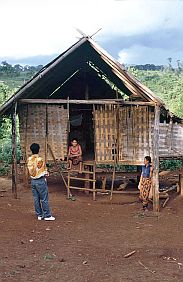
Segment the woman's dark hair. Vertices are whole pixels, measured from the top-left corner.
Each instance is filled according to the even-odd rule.
[[[76,138],[72,138],[71,142],[76,141],[78,144],[78,139]]]
[[[151,162],[151,157],[149,156],[145,156],[145,158],[148,162],[149,161],[150,164]]]
[[[40,149],[40,148],[39,144],[35,143],[33,143],[30,147],[30,149],[33,155],[34,154],[38,154]]]

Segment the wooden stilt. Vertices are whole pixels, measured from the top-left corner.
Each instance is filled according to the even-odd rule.
[[[87,189],[91,188],[90,187],[90,181],[88,181],[86,180],[84,184],[84,187]],[[90,174],[89,173],[85,173],[85,179],[89,179],[90,178]],[[89,194],[89,191],[85,190],[85,193],[88,194]],[[86,170],[85,168],[86,171],[90,169],[89,168],[88,165]]]
[[[159,132],[160,114],[160,107],[156,105],[155,108],[155,118],[154,125],[153,144],[153,160],[154,164],[153,171],[153,180],[152,184],[153,192],[153,208],[154,212],[159,212]]]
[[[93,184],[93,200],[96,200],[96,194],[95,190],[96,184],[96,163],[94,160],[93,167],[93,181],[94,179]]]
[[[29,105],[27,105],[26,110],[26,124],[25,139],[24,155],[23,158],[24,158],[23,161],[24,159],[23,169],[23,173],[24,175],[23,180],[25,187],[27,187],[28,189],[29,185],[29,176],[27,164],[27,160],[28,156],[27,151],[27,141],[28,137],[27,139],[28,123],[28,115]]]
[[[67,198],[71,197],[70,196],[70,191],[69,193],[70,189],[70,171],[68,171],[67,185]]]
[[[111,187],[111,191],[110,200],[112,200],[114,187],[115,174],[116,168],[116,154],[114,157],[114,165],[112,179]]]
[[[106,183],[107,179],[105,175],[102,179],[102,192],[107,192],[105,191],[106,189]]]
[[[141,166],[137,166],[137,183],[141,182],[140,181],[141,170],[142,170]]]
[[[45,128],[45,162],[47,163],[48,148],[48,107],[46,104],[46,110],[45,123],[46,121]]]
[[[114,185],[115,173],[115,163],[114,165],[112,178],[111,189],[111,190],[110,200],[112,200],[113,194]]]
[[[180,195],[183,196],[183,174],[179,174],[179,187]]]
[[[16,134],[16,117],[17,107],[17,103],[15,103],[13,104],[12,117],[12,190],[13,196],[16,200],[17,198],[17,151]]]

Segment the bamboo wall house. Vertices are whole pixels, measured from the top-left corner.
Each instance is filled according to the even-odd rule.
[[[77,137],[82,146],[85,160],[93,161],[97,164],[110,164],[141,165],[145,155],[149,155],[153,158],[154,168],[153,195],[155,211],[159,206],[158,194],[159,180],[159,159],[170,158],[182,158],[183,136],[183,126],[180,118],[170,113],[162,101],[158,98],[145,86],[100,47],[89,37],[84,37],[55,59],[44,67],[29,81],[20,88],[0,109],[0,115],[12,114],[13,136],[12,135],[14,161],[13,172],[13,178],[16,183],[16,114],[19,118],[20,143],[25,162],[30,153],[29,146],[34,142],[38,142],[42,148],[40,153],[48,162],[52,160],[52,155],[48,149],[49,144],[56,159],[67,160],[68,141],[73,137]]]

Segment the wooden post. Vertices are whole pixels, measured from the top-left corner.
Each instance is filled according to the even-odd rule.
[[[13,104],[12,115],[12,190],[13,196],[16,200],[17,198],[17,151],[16,134],[16,117],[17,107],[17,103],[15,103]]]
[[[93,200],[96,200],[96,190],[95,192],[96,186],[96,181],[95,183],[96,177],[96,163],[94,160],[93,167],[93,181],[94,179],[93,184]]]
[[[183,174],[179,174],[179,191],[177,192],[180,192],[180,195],[183,196]]]
[[[23,161],[24,159],[23,170],[24,177],[23,175],[23,180],[25,187],[29,188],[29,174],[27,164],[28,155],[27,150],[27,142],[28,138],[27,136],[28,126],[29,110],[29,106],[27,103],[26,107],[27,105],[26,110],[26,124],[25,141],[24,154]]]
[[[154,164],[153,171],[153,179],[152,183],[153,193],[153,208],[154,212],[159,212],[159,132],[160,114],[160,108],[157,104],[155,107],[155,113],[154,118],[155,118],[154,122],[153,147],[153,160]]]
[[[90,182],[89,181],[85,181],[84,186],[87,190],[88,189],[90,188]],[[90,174],[89,173],[85,173],[85,179],[89,179],[90,178]],[[89,171],[89,167],[88,165],[86,169],[84,168],[85,171]],[[88,194],[89,194],[89,191],[85,190],[85,193]]]
[[[45,163],[47,163],[48,151],[48,105],[46,105],[46,109],[44,110],[46,110],[45,123],[46,123],[45,126]]]
[[[95,112],[95,105],[93,105],[93,113],[92,111],[93,119],[93,124],[94,138],[94,159],[96,165],[96,159],[97,161],[96,154],[96,122],[95,117],[96,119]]]
[[[107,179],[105,175],[103,178],[102,176],[102,192],[106,192],[106,183]]]
[[[69,100],[69,96],[67,99],[67,150],[68,150],[70,143],[69,145],[70,137],[70,109]],[[68,153],[67,155],[67,162],[68,160]]]
[[[110,200],[112,200],[114,187],[115,174],[116,170],[116,162],[117,160],[116,159],[117,157],[115,153],[114,158],[114,164],[112,177],[111,190]]]
[[[141,170],[142,170],[141,166],[137,166],[137,174],[138,172],[137,177],[137,182],[139,185],[140,180]]]

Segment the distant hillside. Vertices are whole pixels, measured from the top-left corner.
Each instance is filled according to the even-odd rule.
[[[136,65],[128,67],[128,70],[165,102],[170,110],[181,117],[183,117],[183,68],[181,64],[174,70],[170,63],[168,67],[160,66],[156,66],[152,64],[147,64],[145,65]],[[26,66],[22,66],[18,64],[13,66],[5,61],[0,64],[0,105],[21,86],[43,67],[42,65],[35,66],[31,66],[27,65]]]
[[[144,70],[139,70],[134,67],[133,68],[129,68],[129,71],[135,76],[144,84],[153,91],[155,95],[159,97],[163,100],[170,110],[172,112],[183,118],[183,70],[177,69],[173,70],[165,69],[160,71]]]

